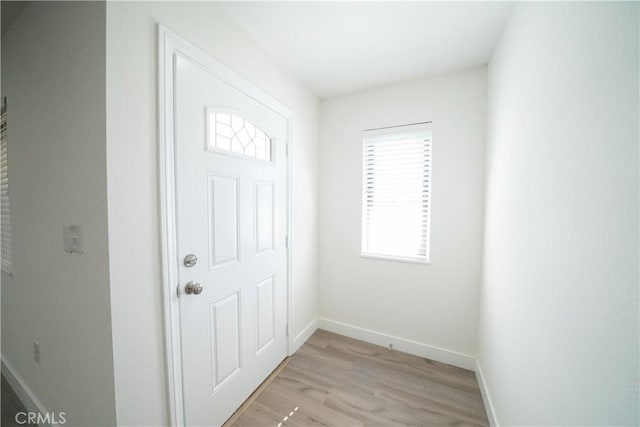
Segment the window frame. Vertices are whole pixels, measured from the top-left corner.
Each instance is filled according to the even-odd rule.
[[[431,219],[432,197],[433,163],[433,146],[432,125],[432,121],[425,121],[416,123],[367,129],[362,132],[362,144],[361,197],[361,231],[360,256],[364,258],[422,264],[427,265],[431,265]],[[408,139],[407,135],[414,133],[422,134],[424,131],[425,139],[429,141],[430,154],[428,159],[423,166],[428,168],[428,172],[426,221],[425,256],[408,256],[367,251],[366,245],[367,233],[366,229],[367,223],[367,177],[366,173],[368,164],[366,154],[368,144],[372,144],[372,140],[395,139],[399,140],[403,138]],[[366,134],[369,132],[378,132],[389,136],[375,138]],[[424,127],[424,130],[418,130],[417,127]],[[413,132],[411,127],[414,127]]]

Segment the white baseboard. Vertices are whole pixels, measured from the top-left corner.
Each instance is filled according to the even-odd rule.
[[[495,410],[491,399],[489,391],[486,384],[484,375],[479,361],[476,358],[476,375],[484,404],[486,413],[491,427],[497,427],[500,425],[496,416]]]
[[[296,335],[292,342],[292,346],[290,349],[290,356],[294,353],[305,343],[318,328],[318,319],[316,318],[309,323],[300,333]]]
[[[43,414],[47,414],[48,412],[44,406],[25,382],[19,375],[10,363],[6,361],[5,357],[2,355],[2,368],[2,373],[11,387],[14,391],[28,412],[33,412]]]
[[[390,335],[331,320],[324,318],[320,318],[318,327],[325,330],[385,347],[392,343],[394,349],[418,356],[441,362],[471,370],[475,370],[476,366],[474,357],[469,355],[450,350],[448,350],[411,340]]]

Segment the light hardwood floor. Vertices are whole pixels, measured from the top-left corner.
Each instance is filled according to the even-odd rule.
[[[487,418],[474,372],[400,352],[324,331],[319,329],[285,365],[280,367],[228,422],[227,426],[245,427],[264,426],[282,427],[295,426],[434,426],[488,426]]]

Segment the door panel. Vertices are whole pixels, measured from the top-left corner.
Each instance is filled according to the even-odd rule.
[[[209,175],[209,256],[210,262],[209,269],[211,270],[238,260],[238,179],[234,177],[215,175]]]
[[[209,248],[210,270],[212,270],[233,262],[237,262],[238,256],[238,179],[234,177],[230,177],[217,175],[209,175],[209,221],[208,225],[209,233]]]
[[[181,294],[179,299],[185,421],[189,425],[221,425],[286,356],[286,299],[287,262],[285,242],[286,222],[286,160],[287,120],[271,109],[221,80],[202,66],[181,55],[176,55],[174,87],[175,107],[174,120],[176,156],[176,204],[179,275]],[[185,294],[185,284],[195,281],[203,286],[200,294]],[[194,253],[200,261],[190,268],[181,262],[186,255]]]
[[[273,223],[274,217],[273,183],[269,182],[256,183],[256,200],[255,204],[256,208],[256,253],[258,254],[273,249],[273,232],[274,227]]]
[[[212,354],[213,390],[214,392],[227,380],[240,369],[241,352],[240,345],[240,316],[239,293],[235,293],[223,299],[211,304],[211,332]]]
[[[257,311],[256,315],[257,325],[257,352],[260,352],[268,344],[273,341],[274,335],[274,282],[272,276],[256,284],[257,304]]]

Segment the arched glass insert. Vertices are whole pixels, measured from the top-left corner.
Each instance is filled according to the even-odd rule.
[[[261,160],[272,161],[272,140],[265,132],[249,121],[241,117],[228,112],[224,112],[208,111],[208,148],[225,151]]]

